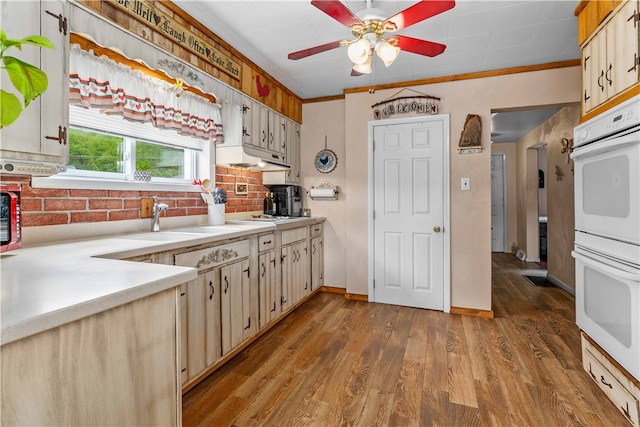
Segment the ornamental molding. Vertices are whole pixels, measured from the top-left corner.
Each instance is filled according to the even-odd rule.
[[[234,250],[226,249],[218,249],[216,250],[204,255],[197,263],[196,266],[197,268],[226,261],[238,257],[238,252]]]

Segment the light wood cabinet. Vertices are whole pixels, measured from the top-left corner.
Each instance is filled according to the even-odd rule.
[[[224,266],[220,268],[221,301],[220,305],[221,321],[222,351],[222,356],[226,355],[255,333],[256,325],[255,319],[252,323],[250,292],[250,274],[249,259],[241,260]]]
[[[243,106],[243,126],[243,145],[249,146],[259,149],[265,153],[264,159],[271,159],[277,163],[290,163],[287,159],[288,154],[287,149],[289,134],[289,123],[293,123],[292,121],[270,109],[262,104],[249,98],[245,98]]]
[[[180,386],[176,355],[178,351],[178,288],[173,288],[2,346],[1,351],[1,425],[8,425],[177,425],[181,424]]]
[[[281,289],[278,285],[276,271],[276,263],[275,240],[275,233],[259,236],[258,243],[260,252],[258,258],[259,292],[260,307],[259,310],[259,327],[262,329],[273,321],[280,315],[281,311],[280,301],[281,299]]]
[[[311,225],[311,290],[316,290],[324,285],[324,249],[323,228],[323,224],[320,224]]]
[[[6,53],[44,70],[48,78],[48,89],[40,96],[31,102],[16,121],[7,127],[0,129],[0,139],[2,143],[0,150],[0,158],[61,163],[67,163],[68,157],[67,133],[68,127],[68,75],[69,41],[67,15],[67,3],[62,0],[55,1],[32,1],[26,2],[4,1],[0,2],[0,26],[9,39],[19,39],[32,35],[42,35],[51,41],[55,49],[37,48],[33,46],[25,45],[22,50],[12,49]],[[14,88],[4,70],[0,85],[2,90],[15,94],[22,100],[22,96]]]
[[[308,240],[308,227],[300,227],[298,228],[282,231],[281,238],[281,275],[282,285],[281,308],[283,312],[292,307],[301,299],[310,292],[310,270]]]
[[[640,68],[639,48],[640,44],[640,25],[638,25],[638,0],[632,0],[624,3],[603,23],[588,41],[584,44],[582,52],[582,71],[583,93],[582,100],[583,114],[588,112],[631,87],[639,82]]]

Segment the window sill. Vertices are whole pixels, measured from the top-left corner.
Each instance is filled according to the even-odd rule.
[[[50,176],[52,177],[32,177],[32,188],[72,189],[97,190],[147,191],[164,191],[187,192],[201,192],[201,187],[186,183],[149,182],[137,181],[110,180],[81,177]]]

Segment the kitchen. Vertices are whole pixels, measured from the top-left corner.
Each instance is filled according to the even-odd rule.
[[[371,95],[366,87],[358,91],[346,91],[343,98],[322,102],[304,103],[301,108],[302,124],[301,133],[302,147],[300,164],[304,165],[301,183],[304,188],[320,185],[326,179],[340,189],[338,200],[332,203],[306,200],[313,214],[327,217],[331,226],[325,228],[326,248],[325,252],[326,284],[343,290],[345,294],[353,298],[367,298],[369,284],[367,269],[369,248],[367,222],[367,213],[362,207],[368,204],[368,171],[365,163],[345,159],[366,159],[368,155],[367,122],[371,120]],[[451,311],[474,312],[487,315],[492,311],[489,209],[489,150],[471,155],[460,155],[452,147],[450,170],[451,193],[450,236],[451,257],[450,298]],[[552,105],[574,103],[580,100],[580,67],[578,61],[570,61],[560,66],[500,76],[488,76],[475,79],[430,82],[423,85],[416,85],[415,89],[441,98],[440,110],[451,115],[450,131],[453,145],[463,126],[466,115],[472,112],[480,115],[484,123],[490,122],[491,109],[538,105]],[[58,231],[60,227],[43,225],[41,236],[29,236],[30,226],[24,228],[25,244],[30,239],[58,240],[63,236],[81,237],[83,224],[67,224],[62,232]],[[332,174],[326,176],[316,172],[310,167],[317,152],[327,147],[333,150],[339,160],[338,166]],[[118,221],[96,223],[91,232],[115,233],[131,231],[118,229]],[[471,192],[459,191],[457,184],[463,176],[471,179]],[[376,101],[393,95],[398,89],[377,89]],[[182,225],[180,217],[163,218],[168,228]],[[490,128],[484,125],[482,140],[489,141]],[[196,215],[204,213],[204,205],[193,207],[201,209]],[[253,210],[261,210],[261,199]],[[38,194],[44,190],[33,190]],[[275,83],[267,80],[267,85]],[[67,192],[61,197],[69,197]]]

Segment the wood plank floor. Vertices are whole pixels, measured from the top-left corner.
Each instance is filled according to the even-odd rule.
[[[444,426],[623,426],[630,425],[582,369],[579,331],[574,321],[574,298],[563,290],[553,287],[534,287],[522,277],[522,268],[535,269],[537,265],[522,263],[511,254],[493,254],[493,300],[494,319],[452,315],[434,311],[346,300],[342,295],[319,293],[231,361],[183,396],[183,425],[188,426],[271,426],[298,425],[329,426],[345,425]]]

